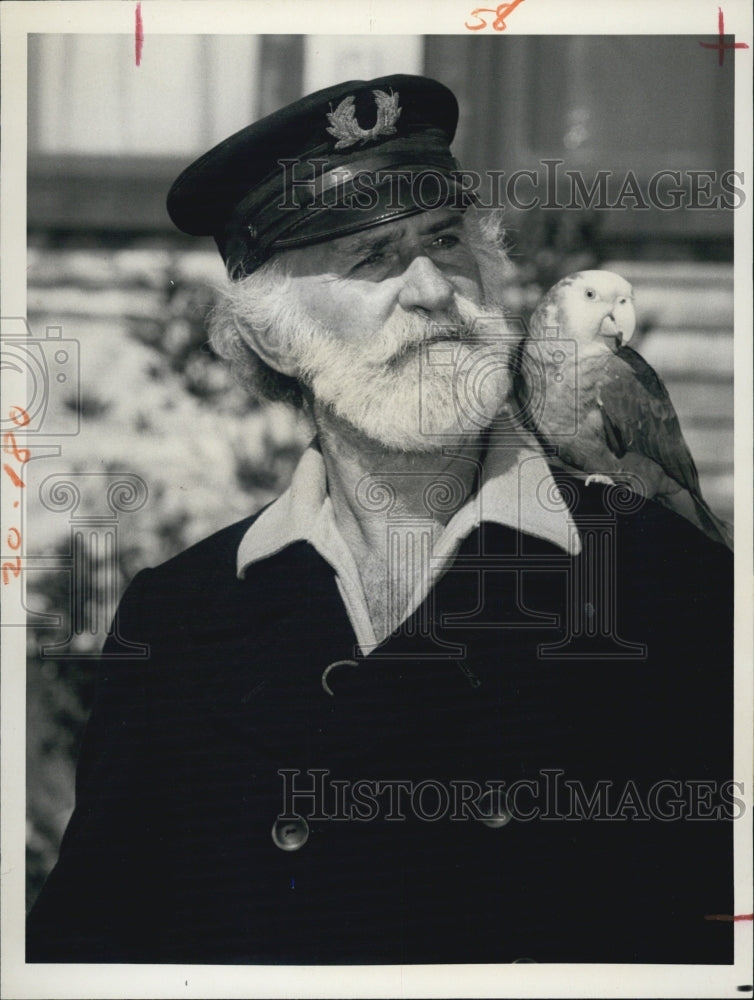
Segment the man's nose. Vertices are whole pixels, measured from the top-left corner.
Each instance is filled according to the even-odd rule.
[[[430,317],[433,313],[445,311],[452,303],[454,296],[454,288],[427,256],[417,256],[412,261],[403,274],[402,285],[398,298],[399,305],[406,311],[425,311]]]

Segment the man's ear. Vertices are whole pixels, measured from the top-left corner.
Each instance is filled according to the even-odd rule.
[[[298,376],[298,367],[286,345],[281,342],[279,337],[269,328],[263,331],[257,329],[237,326],[238,333],[247,344],[267,365],[276,371],[294,378]]]

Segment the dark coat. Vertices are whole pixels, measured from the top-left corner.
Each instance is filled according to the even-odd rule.
[[[86,733],[77,775],[77,804],[55,869],[27,921],[28,961],[204,963],[600,962],[731,963],[733,924],[705,919],[706,914],[732,914],[732,830],[736,807],[718,793],[732,775],[732,563],[728,552],[652,501],[624,514],[611,509],[607,490],[570,481],[564,485],[585,542],[585,553],[573,560],[549,543],[489,523],[470,536],[422,609],[373,654],[332,670],[322,685],[322,672],[333,661],[354,659],[355,639],[329,566],[307,543],[296,543],[236,579],[236,551],[250,520],[229,527],[158,568],[138,574],[122,600],[115,633],[105,647],[98,698]],[[298,798],[294,811],[308,817],[309,839],[298,851],[281,851],[270,835],[277,815],[286,811],[280,769],[298,769],[297,787],[311,786],[313,768],[331,780],[433,781],[415,810],[399,799],[390,820],[383,795],[375,818],[317,819],[312,801]],[[518,781],[538,781],[516,797],[519,812],[530,810],[537,786],[541,816],[493,828],[472,817],[430,819],[452,782]],[[589,796],[608,781],[608,809],[588,818],[573,812],[573,781]],[[654,814],[676,796],[701,818],[663,819]],[[118,638],[149,644],[148,658],[123,657]],[[650,788],[661,780],[679,782],[651,801]],[[597,538],[608,544],[599,560],[592,557]],[[585,567],[603,566],[590,585]],[[350,790],[339,808],[354,810]]]

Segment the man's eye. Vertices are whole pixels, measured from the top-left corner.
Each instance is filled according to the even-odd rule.
[[[458,237],[450,234],[446,234],[436,238],[433,242],[433,245],[442,249],[450,249],[460,244],[460,241]]]
[[[384,258],[384,253],[380,251],[376,251],[369,254],[357,262],[354,266],[354,270],[379,264]]]

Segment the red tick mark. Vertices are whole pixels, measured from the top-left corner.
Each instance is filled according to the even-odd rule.
[[[754,913],[750,913],[748,914],[733,915],[721,914],[717,914],[705,915],[704,919],[709,920],[731,922],[746,921],[750,921],[754,919]]]
[[[748,44],[744,43],[724,43],[724,17],[722,8],[718,8],[718,17],[719,39],[718,43],[711,43],[699,42],[700,46],[710,49],[716,49],[718,52],[718,63],[721,68],[724,64],[725,51],[732,49],[748,49]]]
[[[135,19],[135,62],[137,67],[140,65],[144,38],[143,26],[141,10],[141,2],[136,4]]]

